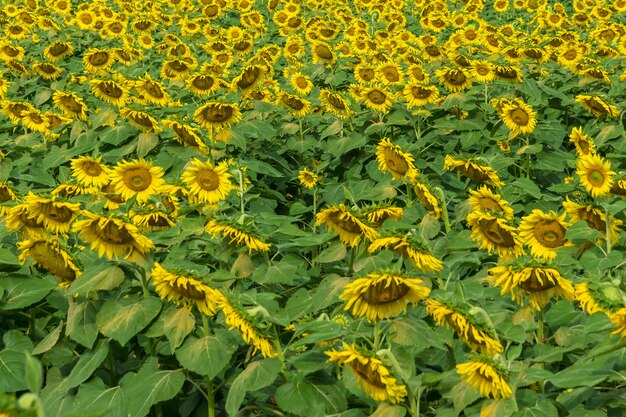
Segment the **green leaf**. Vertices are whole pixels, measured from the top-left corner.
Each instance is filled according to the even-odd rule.
[[[35,347],[31,353],[33,355],[37,355],[46,352],[55,346],[62,332],[63,328],[63,322],[62,320],[58,327],[54,330],[46,335]]]
[[[32,305],[40,301],[44,298],[57,286],[55,280],[51,278],[25,278],[3,278],[0,282],[0,287],[5,290],[5,300],[4,304],[0,306],[0,310],[4,310],[21,309]]]
[[[390,332],[394,342],[402,345],[413,346],[417,352],[422,351],[428,348],[433,347],[443,350],[447,350],[443,344],[439,335],[429,326],[422,320],[406,317],[395,320],[390,328]]]
[[[314,306],[314,310],[317,311],[324,309],[332,304],[339,302],[339,295],[343,292],[344,288],[351,280],[349,277],[341,277],[336,274],[328,274],[317,287],[316,291],[312,298],[312,305]]]
[[[480,394],[471,386],[465,382],[461,381],[451,389],[448,395],[453,401],[455,411],[460,412],[466,407],[474,402],[480,398]]]
[[[136,129],[126,124],[124,125],[119,125],[108,128],[103,133],[101,136],[101,140],[114,146],[118,146],[127,141],[131,138],[136,131]]]
[[[387,403],[381,403],[374,412],[369,417],[404,417],[406,414],[406,408],[400,406],[394,405]]]
[[[529,179],[525,178],[519,178],[510,184],[510,185],[517,188],[521,189],[524,193],[529,195],[537,199],[542,199],[542,193],[538,186],[534,182]]]
[[[324,139],[330,136],[336,135],[338,133],[343,129],[343,122],[338,119],[336,120],[322,131],[320,135],[320,139]]]
[[[154,357],[150,357],[138,372],[126,374],[120,383],[123,393],[127,403],[129,417],[142,417],[146,416],[153,405],[159,402],[168,400],[175,397],[180,391],[185,381],[185,373],[181,370],[157,370],[158,360]]]
[[[307,417],[320,416],[324,415],[324,406],[323,402],[318,401],[317,392],[313,385],[307,382],[302,381],[297,383],[287,383],[278,388],[276,392],[276,401],[280,408],[293,414],[300,416]]]
[[[109,351],[108,344],[102,340],[94,350],[88,351],[81,355],[78,361],[71,371],[69,376],[62,382],[61,386],[66,390],[76,387],[85,381],[95,372],[105,359]]]
[[[14,253],[9,250],[4,248],[0,248],[0,271],[14,271],[20,269],[20,264],[18,258]]]
[[[145,157],[150,151],[156,147],[158,143],[158,139],[157,135],[152,132],[143,132],[138,135],[137,140],[137,153],[139,157]]]
[[[29,383],[26,376],[26,368],[24,364],[24,352],[10,349],[6,349],[0,352],[0,392],[13,392],[25,390],[29,388]]]
[[[228,337],[206,336],[201,338],[190,337],[185,342],[176,352],[176,356],[181,365],[185,368],[199,374],[213,378],[229,365],[229,361],[237,346]],[[202,357],[202,361],[197,359]]]
[[[105,290],[110,290],[115,288],[121,284],[125,279],[125,275],[123,270],[115,266],[110,266],[102,270],[102,264],[87,269],[72,283],[69,289],[70,292],[82,295],[92,291]]]
[[[598,360],[588,363],[578,363],[557,373],[551,378],[549,380],[552,384],[560,388],[567,388],[583,386],[593,387],[603,381],[609,376],[616,374],[613,370],[603,365],[603,362]]]
[[[196,325],[196,321],[194,316],[188,309],[184,308],[179,309],[177,308],[168,312],[163,322],[163,330],[166,337],[170,343],[173,350],[177,349],[188,335],[192,332]]]
[[[97,308],[94,301],[88,300],[79,304],[70,300],[67,318],[66,334],[71,339],[79,343],[88,348],[92,347],[98,335],[98,327],[96,323]]]
[[[281,365],[280,361],[276,359],[265,359],[260,361],[256,361],[249,364],[243,372],[236,377],[233,381],[226,400],[226,410],[229,416],[235,415],[239,409],[245,397],[246,392],[251,391],[257,391],[272,384],[278,375]]]
[[[314,258],[313,262],[322,263],[329,263],[339,261],[345,258],[347,254],[347,251],[345,246],[339,242],[335,242],[327,248],[322,251],[319,255]]]
[[[28,389],[33,393],[37,394],[40,392],[43,385],[44,378],[43,369],[42,365],[38,359],[25,352],[24,351],[25,361],[25,365],[26,369],[25,372],[26,380],[28,384]]]
[[[107,417],[126,417],[128,413],[126,405],[126,400],[122,388],[118,386],[110,388],[105,385],[102,380],[95,377],[93,381],[81,385],[75,399],[74,405],[74,409],[83,412],[87,411],[97,413],[105,413]]]
[[[261,284],[284,284],[288,285],[292,284],[298,272],[301,268],[298,265],[287,262],[280,262],[267,267],[262,267],[257,269],[251,278],[254,281]]]
[[[533,407],[524,409],[517,412],[512,415],[512,417],[558,417],[559,415],[557,408],[549,401],[542,401]]]
[[[354,149],[361,148],[367,144],[367,137],[359,132],[353,132],[349,135],[346,135],[342,137],[334,138],[328,138],[327,143],[327,152],[336,157],[339,157],[344,154]]]
[[[113,299],[107,300],[97,314],[96,319],[96,323],[101,333],[118,341],[121,345],[125,345],[130,339],[149,324],[157,315],[161,309],[162,303],[160,299],[155,297],[147,297],[126,306]]]
[[[590,241],[594,241],[602,234],[600,231],[590,228],[587,222],[583,220],[575,223],[571,226],[567,228],[566,234],[566,238],[573,241],[575,243],[582,243]]]

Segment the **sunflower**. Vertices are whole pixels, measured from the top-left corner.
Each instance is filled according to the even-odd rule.
[[[23,113],[23,116],[20,121],[27,128],[33,131],[39,132],[45,134],[50,133],[47,128],[46,123],[39,110],[31,110]]]
[[[380,63],[376,68],[376,71],[378,76],[377,79],[381,81],[385,85],[400,85],[404,84],[404,74],[402,69],[396,62],[390,61]]]
[[[343,350],[339,351],[334,350],[326,351],[325,354],[329,356],[328,362],[338,362],[345,366],[350,368],[356,378],[358,384],[370,396],[377,401],[388,401],[391,403],[397,403],[402,401],[407,395],[407,390],[405,385],[398,383],[397,379],[392,376],[390,371],[386,368],[381,360],[373,354],[365,354],[364,350],[354,345],[349,345],[343,341]]]
[[[81,273],[70,254],[60,247],[59,243],[56,239],[41,237],[36,237],[16,243],[21,253],[18,258],[21,265],[25,262],[27,257],[31,257],[35,265],[58,277],[59,281],[59,286],[65,287],[70,285]]]
[[[60,60],[73,54],[74,52],[74,48],[71,43],[66,42],[62,41],[56,41],[47,46],[43,52],[43,56],[47,59],[53,62],[60,61]]]
[[[19,101],[1,100],[0,104],[3,113],[10,119],[13,124],[18,124],[27,112],[31,111],[36,110],[30,103],[26,102]]]
[[[404,213],[403,209],[399,207],[392,206],[388,204],[376,204],[378,205],[367,206],[361,208],[360,212],[369,222],[372,226],[377,228],[383,225],[386,220],[391,220],[395,221],[399,220],[403,217]]]
[[[72,170],[72,174],[80,184],[86,187],[102,187],[108,184],[110,179],[111,171],[106,165],[101,162],[102,158],[101,156],[96,159],[89,156],[80,156],[77,158],[73,158],[71,164]]]
[[[497,400],[509,398],[512,394],[512,391],[506,380],[506,377],[504,372],[485,359],[477,359],[456,365],[456,369],[463,381],[479,392],[482,397],[492,397]]]
[[[271,245],[263,241],[260,237],[256,236],[251,225],[242,224],[230,221],[226,218],[213,218],[205,225],[205,231],[215,237],[219,235],[223,238],[228,238],[230,239],[229,243],[235,243],[240,246],[243,245],[247,247],[250,254],[254,251],[265,252],[269,251]]]
[[[620,111],[614,106],[609,104],[599,97],[591,95],[577,95],[575,99],[578,103],[582,105],[586,110],[593,114],[596,118],[600,118],[601,116],[605,115],[609,118],[616,118],[620,115]]]
[[[337,58],[335,52],[334,54],[333,49],[328,43],[320,41],[316,41],[311,43],[311,51],[313,60],[313,64],[324,63],[322,64],[329,65],[335,63]]]
[[[514,217],[514,213],[508,202],[502,198],[502,196],[494,193],[485,186],[483,185],[477,190],[469,190],[470,196],[468,202],[473,211],[497,213],[501,213],[504,218],[511,221]]]
[[[218,291],[216,297],[219,309],[223,312],[227,324],[230,330],[237,329],[245,342],[251,344],[253,348],[253,353],[260,351],[263,358],[272,358],[277,356],[277,352],[272,345],[272,340],[263,336],[259,328],[253,322],[251,317],[239,306],[231,299],[222,293]]]
[[[168,214],[155,208],[150,205],[152,207],[147,207],[137,210],[138,211],[131,209],[128,215],[132,223],[136,225],[140,230],[150,232],[168,229],[175,226],[176,224],[170,217]]]
[[[63,69],[51,63],[38,63],[33,65],[33,69],[45,80],[54,80],[58,79],[63,71]]]
[[[477,322],[475,318],[470,315],[465,313],[461,308],[439,302],[433,299],[426,300],[427,305],[426,310],[431,315],[438,326],[444,326],[452,328],[455,332],[470,348],[474,353],[478,350],[487,355],[493,356],[504,351],[503,347],[495,335],[484,326]]]
[[[59,185],[50,192],[51,196],[56,197],[70,198],[81,195],[98,195],[98,188],[92,187],[85,187],[76,183],[77,182],[69,182],[63,183]]]
[[[119,258],[123,258],[130,261],[136,261],[144,258],[154,246],[153,242],[148,238],[140,233],[136,226],[112,215],[104,217],[85,211],[82,213],[88,218],[85,220],[80,220],[75,222],[72,230],[78,233],[78,237],[84,241],[90,244],[90,249],[98,252],[99,257],[106,255],[107,258],[113,260]]]
[[[93,73],[108,69],[115,62],[115,58],[113,54],[109,51],[96,48],[91,48],[83,54],[82,61],[86,71]]]
[[[224,200],[233,188],[228,171],[228,163],[224,161],[214,167],[209,161],[203,162],[198,159],[193,159],[183,172],[181,178],[188,190],[190,198],[194,202],[214,204]]]
[[[427,184],[421,181],[416,178],[411,178],[412,186],[417,198],[421,203],[432,215],[436,219],[440,219],[442,212],[441,206],[438,199],[433,193],[433,192]]]
[[[111,184],[114,188],[115,192],[120,194],[121,197],[126,200],[135,197],[138,203],[143,203],[149,200],[151,195],[159,193],[159,189],[164,183],[162,177],[164,173],[162,167],[154,166],[142,158],[134,160],[118,162],[111,175]]]
[[[519,133],[526,134],[532,133],[535,129],[537,123],[536,114],[532,109],[532,108],[525,103],[518,101],[517,103],[505,105],[500,116],[503,122],[512,132],[515,135]]]
[[[558,269],[543,265],[510,265],[508,266],[498,266],[489,269],[489,280],[497,286],[501,288],[501,295],[510,293],[512,300],[517,302],[522,306],[527,296],[528,297],[530,306],[536,310],[540,311],[547,305],[551,298],[563,298],[573,302],[575,295],[574,285],[569,280],[562,277]]]
[[[298,71],[289,76],[289,80],[290,84],[295,91],[299,94],[305,96],[310,93],[313,88],[313,84],[309,78],[309,77],[305,75]]]
[[[368,253],[373,253],[384,249],[391,250],[399,254],[411,262],[417,268],[425,272],[440,272],[443,268],[443,263],[432,255],[427,247],[419,241],[411,234],[383,236],[374,239],[368,248]]]
[[[319,183],[320,177],[316,173],[309,171],[306,167],[305,169],[300,170],[298,175],[298,179],[301,185],[307,189],[311,189],[315,187]]]
[[[242,114],[237,104],[233,103],[211,102],[207,102],[195,111],[193,118],[200,126],[206,129],[217,131],[236,123],[242,119]]]
[[[494,72],[497,79],[513,83],[522,83],[522,74],[521,70],[517,67],[513,65],[494,65]]]
[[[612,334],[619,334],[622,338],[626,338],[626,307],[623,307],[616,312],[610,315],[611,320],[616,327]]]
[[[493,5],[494,10],[499,13],[502,13],[506,11],[509,7],[509,0],[496,0]]]
[[[622,306],[622,300],[620,291],[610,283],[599,283],[592,280],[591,281],[582,283],[575,285],[575,296],[582,309],[590,315],[600,312],[610,317],[614,313]]]
[[[105,202],[104,207],[105,209],[112,210],[119,208],[119,206],[125,204],[126,200],[122,198],[119,194],[115,193],[115,187],[110,183],[100,188],[100,190]]]
[[[124,106],[128,97],[128,90],[113,80],[92,80],[90,81],[92,92],[95,96],[108,103],[120,107]]]
[[[611,186],[610,192],[615,195],[622,197],[626,196],[626,180],[624,179],[618,179],[620,180],[615,180],[612,187]]]
[[[389,90],[384,87],[376,85],[371,86],[363,89],[360,97],[364,104],[369,108],[386,114],[393,104],[395,99],[394,94]]]
[[[582,127],[574,127],[570,133],[569,140],[575,145],[576,151],[578,156],[594,155],[596,151],[596,147],[594,142],[592,138],[587,135],[582,131]]]
[[[242,69],[241,73],[236,77],[232,81],[231,86],[234,91],[240,91],[245,94],[247,92],[254,89],[258,84],[262,82],[267,72],[266,68],[261,65],[249,65]]]
[[[476,243],[480,244],[480,249],[486,249],[490,254],[494,252],[503,257],[518,257],[523,255],[522,243],[515,227],[511,226],[505,218],[496,215],[492,213],[474,211],[467,216],[467,223],[472,229],[471,237]]]
[[[482,165],[470,159],[459,159],[455,158],[450,155],[446,155],[444,162],[444,169],[458,172],[471,179],[481,181],[493,186],[493,187],[500,188],[504,186],[504,184],[499,178],[495,170],[487,165]]]
[[[184,79],[188,77],[191,72],[195,67],[195,61],[191,62],[187,62],[184,58],[182,59],[175,59],[167,60],[163,62],[161,72],[160,74],[161,78],[165,78],[172,81]]]
[[[162,130],[157,121],[149,114],[147,112],[125,108],[120,110],[120,115],[127,118],[130,122],[130,124],[138,128],[143,132],[152,132],[158,134]]]
[[[10,85],[8,81],[3,78],[3,75],[1,71],[0,72],[0,99],[2,99],[5,97]]]
[[[83,99],[73,92],[69,92],[55,91],[53,94],[53,98],[54,106],[62,111],[65,116],[72,118],[77,118],[83,120],[87,120],[87,112],[88,108]]]
[[[369,240],[374,240],[378,235],[376,230],[367,225],[364,220],[357,214],[353,212],[343,204],[338,204],[340,205],[327,208],[320,211],[316,216],[316,225],[324,224],[338,236],[343,244],[353,247],[358,245],[363,237]]]
[[[570,201],[568,196],[562,204],[567,214],[571,219],[572,223],[580,221],[586,221],[590,228],[597,230],[604,234],[606,233],[606,215],[602,209],[592,204],[580,204]],[[619,228],[623,223],[622,221],[612,216],[609,216],[611,241],[615,242],[619,237]]]
[[[9,208],[5,221],[6,221],[6,229],[9,231],[19,230],[21,238],[27,238],[35,236],[42,236],[48,234],[43,222],[38,220],[38,216],[32,216],[27,203],[22,203]]]
[[[345,286],[340,298],[348,302],[343,310],[350,310],[355,317],[366,317],[370,321],[376,321],[397,316],[402,312],[406,312],[408,303],[414,305],[423,300],[429,295],[430,289],[424,286],[422,280],[417,278],[410,278],[391,273],[370,273],[366,277],[357,279]]]
[[[566,213],[564,213],[560,216],[552,211],[547,214],[538,209],[534,209],[531,214],[523,217],[519,227],[520,237],[524,243],[529,247],[532,255],[545,260],[554,260],[557,255],[555,249],[559,247],[572,245],[565,238],[566,231],[569,224],[565,221]]]
[[[379,166],[379,171],[384,172],[389,171],[395,180],[404,179],[411,179],[417,176],[419,172],[418,171],[414,164],[414,159],[411,154],[403,152],[400,146],[392,144],[390,138],[383,138],[377,146],[376,155]]]
[[[166,299],[172,302],[178,306],[183,306],[187,307],[195,305],[198,310],[203,314],[209,316],[215,315],[217,311],[218,292],[205,284],[199,278],[189,274],[183,274],[166,270],[159,263],[155,263],[151,273],[151,278],[157,293],[161,299]]]
[[[595,198],[608,196],[614,181],[615,172],[611,170],[611,165],[609,161],[604,159],[599,156],[592,154],[579,156],[577,163],[577,173],[580,178],[582,186],[585,187],[586,191]]]
[[[439,91],[436,86],[428,86],[416,81],[408,82],[402,91],[402,96],[410,107],[421,107],[431,103],[436,103],[439,98]]]
[[[13,189],[10,185],[4,182],[0,181],[0,217],[6,216],[12,207],[8,206],[3,206],[4,203],[19,200]]]
[[[208,74],[198,74],[191,77],[187,80],[187,89],[191,92],[197,96],[201,97],[205,97],[210,95],[220,89],[222,83],[220,79],[212,75]]]
[[[342,119],[348,119],[352,113],[348,101],[338,93],[334,93],[327,89],[321,89],[319,97],[322,105],[327,112],[329,112]]]
[[[464,91],[470,88],[472,84],[472,80],[471,76],[467,70],[462,68],[458,68],[454,69],[450,68],[444,68],[436,71],[436,74],[441,84],[449,91],[454,93]]]
[[[80,213],[80,203],[73,203],[58,201],[53,197],[52,199],[48,198],[40,197],[30,192],[23,202],[26,206],[28,217],[34,219],[37,223],[42,224],[46,229],[55,234],[65,234],[69,233],[71,223],[77,218]]]
[[[208,154],[208,148],[191,126],[172,120],[163,120],[161,124],[165,127],[171,129],[174,133],[174,139],[181,144],[196,149],[203,154]]]
[[[311,112],[311,102],[301,97],[284,92],[281,92],[278,97],[277,104],[286,107],[292,115],[299,117],[303,117]]]

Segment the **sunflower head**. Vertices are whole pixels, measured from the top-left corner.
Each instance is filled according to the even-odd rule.
[[[616,174],[614,171],[611,171],[611,165],[609,161],[605,160],[599,156],[593,154],[585,155],[579,157],[577,163],[577,173],[580,178],[581,184],[593,198],[608,196],[614,181],[613,179]]]
[[[383,172],[389,171],[392,175],[394,179],[410,179],[415,177],[418,175],[418,171],[414,164],[414,159],[411,154],[403,152],[400,146],[392,144],[390,138],[383,138],[377,146],[376,154],[379,165],[379,169]]]
[[[462,380],[474,388],[475,390],[479,391],[481,396],[486,397],[492,397],[495,399],[504,399],[508,398],[512,395],[512,391],[506,380],[507,375],[504,370],[497,367],[493,361],[487,358],[480,358],[456,365],[456,369]]]

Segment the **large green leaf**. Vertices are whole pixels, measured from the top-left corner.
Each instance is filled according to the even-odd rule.
[[[166,337],[170,343],[173,350],[178,348],[186,337],[192,332],[196,324],[196,320],[193,314],[187,308],[175,308],[168,311],[163,322],[163,330]]]
[[[20,309],[29,306],[38,302],[47,296],[56,286],[55,280],[51,278],[44,279],[38,278],[22,277],[24,278],[2,278],[0,281],[0,287],[5,290],[5,299],[4,303],[0,304],[0,310],[5,310]]]
[[[226,411],[230,416],[235,415],[245,398],[246,392],[259,390],[272,384],[278,375],[281,365],[280,361],[276,359],[265,359],[260,361],[256,361],[249,364],[243,372],[236,377],[233,381],[226,400]]]
[[[70,292],[82,295],[92,291],[103,290],[110,290],[115,288],[121,284],[124,281],[125,277],[124,271],[118,267],[114,266],[109,266],[103,269],[102,266],[93,266],[87,269],[74,281],[70,287]]]
[[[52,348],[58,341],[63,329],[63,321],[57,327],[57,328],[52,331],[45,336],[37,345],[31,352],[33,355],[37,355],[46,352]]]
[[[24,352],[10,349],[6,349],[0,352],[0,392],[14,392],[27,389],[29,385],[26,376],[26,372]]]
[[[97,314],[96,319],[96,323],[101,333],[118,341],[121,345],[125,345],[131,338],[144,328],[156,317],[160,310],[162,305],[161,300],[155,297],[147,297],[129,305],[125,305],[113,299],[107,300]]]
[[[66,333],[69,338],[79,343],[88,348],[92,347],[98,335],[98,327],[96,323],[97,308],[95,301],[88,300],[81,303],[70,301],[67,317],[67,322]]]
[[[185,368],[199,374],[213,378],[229,365],[230,358],[236,349],[236,345],[228,335],[223,333],[217,333],[221,336],[206,336],[201,338],[189,337],[181,347],[176,352],[176,356],[181,365]]]
[[[110,388],[106,386],[101,379],[96,378],[92,381],[81,385],[74,401],[75,410],[83,412],[88,411],[94,413],[104,413],[108,417],[127,417],[128,413],[126,405],[126,400],[123,389],[118,386]]]
[[[64,379],[61,385],[64,389],[68,390],[79,385],[88,379],[100,366],[105,359],[109,352],[108,344],[102,341],[96,346],[95,350],[88,351],[80,356],[78,361],[71,371],[68,377]]]

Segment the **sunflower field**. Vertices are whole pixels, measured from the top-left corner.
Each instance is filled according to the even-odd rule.
[[[626,415],[626,192],[626,0],[223,0],[3,0],[0,7],[0,417],[289,416],[314,417],[617,417]]]

